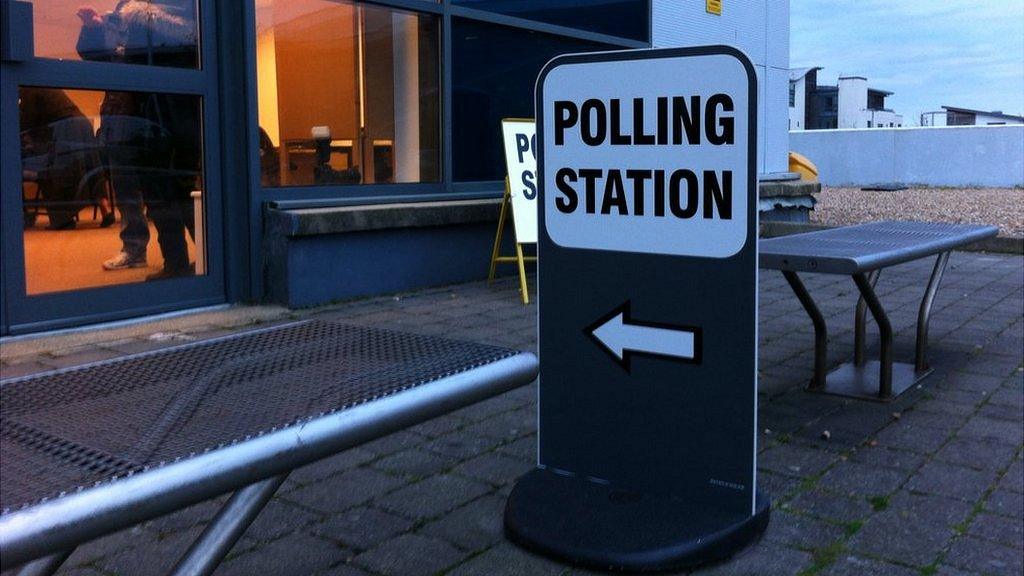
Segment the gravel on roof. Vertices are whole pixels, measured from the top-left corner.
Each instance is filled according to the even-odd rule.
[[[835,187],[823,187],[818,197],[818,202],[810,217],[812,222],[830,225],[846,225],[887,219],[932,221],[958,223],[992,224],[999,227],[1001,236],[1024,237],[1024,188],[910,188],[899,191],[864,191],[859,188]]]

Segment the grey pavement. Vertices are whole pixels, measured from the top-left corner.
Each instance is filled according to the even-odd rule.
[[[696,570],[699,575],[1014,575],[1024,574],[1024,257],[958,253],[953,256],[934,307],[929,358],[936,371],[920,385],[889,405],[810,394],[801,389],[812,373],[812,325],[779,273],[762,271],[760,287],[759,481],[773,499],[772,521],[763,539],[728,561]],[[580,575],[593,573],[523,552],[503,538],[501,517],[505,499],[516,479],[534,466],[536,438],[536,383],[297,470],[216,573],[220,575]],[[316,317],[535,350],[535,305],[521,306],[512,278],[491,285],[472,283],[295,312],[246,313],[263,325],[299,317]],[[205,503],[80,547],[60,573],[79,576],[162,574],[216,511],[216,502]],[[96,335],[68,350],[36,343],[32,353],[3,356],[3,376],[13,376],[237,331],[253,324],[197,320],[177,323],[171,335],[154,339],[142,329],[108,342]],[[932,265],[928,260],[885,270],[877,290],[895,325],[897,360],[912,359],[918,302]],[[848,277],[808,275],[804,278],[830,323],[829,363],[836,365],[852,357],[855,287]]]

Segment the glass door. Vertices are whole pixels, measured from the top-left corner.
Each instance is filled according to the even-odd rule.
[[[22,54],[8,53],[2,63],[2,100],[0,104],[0,190],[2,194],[4,322],[12,333],[104,321],[224,301],[216,73],[211,2],[207,0],[92,0],[36,0],[12,4],[31,5],[31,14],[20,22],[4,22],[5,29],[31,28],[34,40]]]

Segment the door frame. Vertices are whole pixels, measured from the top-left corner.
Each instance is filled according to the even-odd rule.
[[[225,302],[225,232],[220,105],[220,68],[217,3],[213,0],[197,0],[201,69],[184,69],[130,64],[55,60],[39,58],[21,62],[0,62],[0,220],[2,247],[2,274],[0,326],[4,333],[16,334],[134,317]],[[207,275],[173,279],[150,283],[140,282],[28,296],[26,292],[22,213],[21,148],[19,140],[18,87],[22,85],[72,89],[117,90],[196,95],[201,98],[202,108],[204,212],[206,231]]]

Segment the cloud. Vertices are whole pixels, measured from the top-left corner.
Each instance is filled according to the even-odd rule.
[[[951,105],[1024,114],[1024,0],[989,1],[963,0],[792,0],[791,5],[791,63],[793,67],[824,66],[818,82],[833,83],[840,74],[855,74],[867,77],[871,86],[897,92],[886,101],[888,106],[903,114],[907,123],[916,123],[920,113]]]

